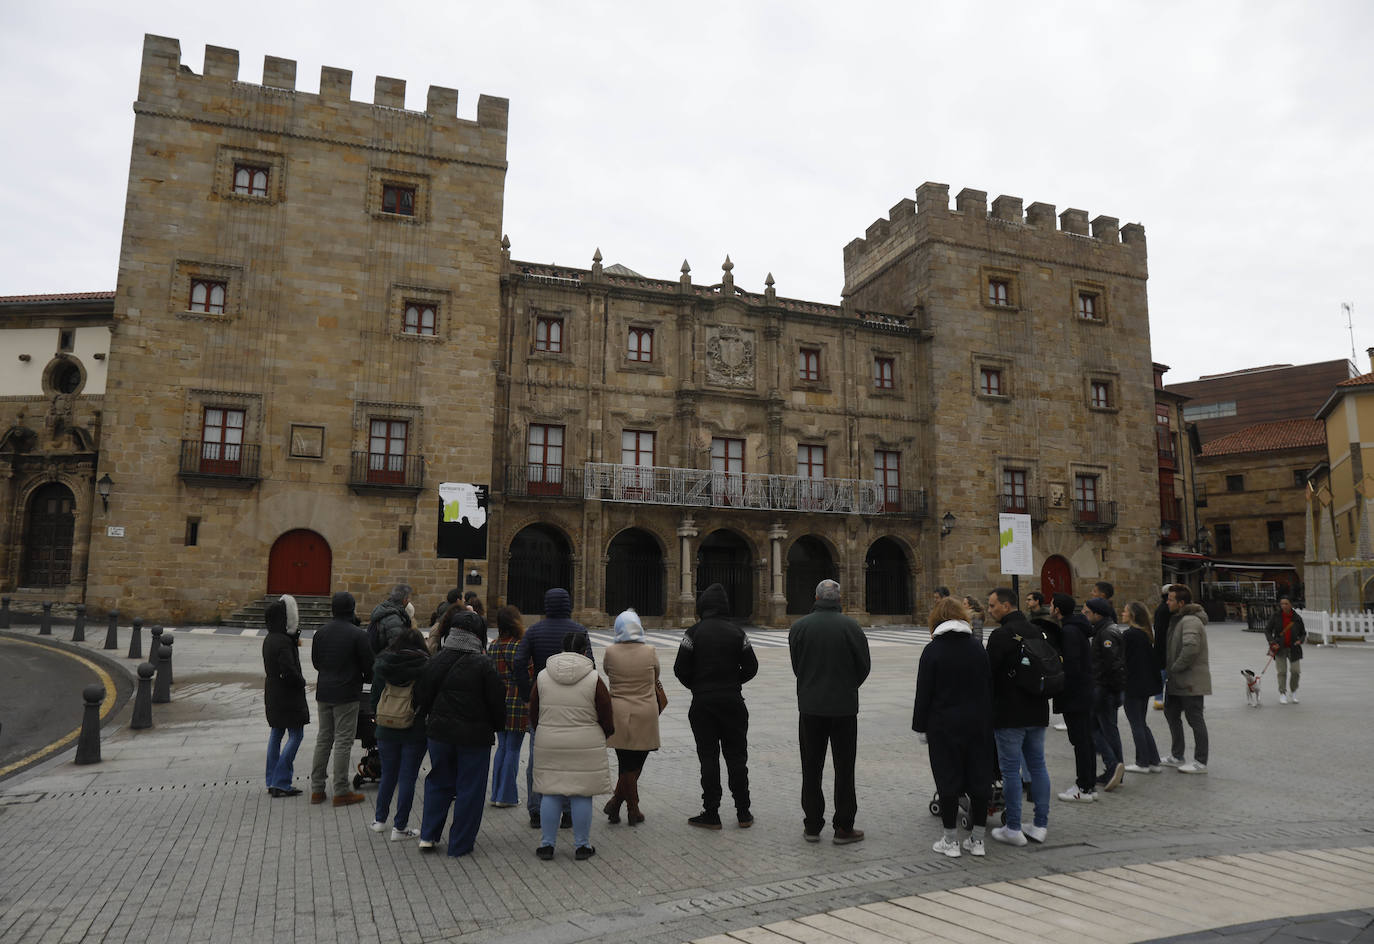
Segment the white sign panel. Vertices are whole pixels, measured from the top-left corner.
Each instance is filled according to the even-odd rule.
[[[1031,520],[1029,515],[1001,513],[999,517],[999,542],[1001,562],[1001,573],[1008,575],[1034,575]]]
[[[122,526],[107,526],[107,537],[117,538],[121,538],[125,537],[125,528]]]

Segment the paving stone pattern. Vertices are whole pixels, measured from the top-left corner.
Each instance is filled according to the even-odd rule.
[[[1263,639],[1225,623],[1210,631],[1215,694],[1206,705],[1213,746],[1209,775],[1128,776],[1122,789],[1094,804],[1053,803],[1048,843],[1016,850],[990,843],[987,858],[945,859],[929,851],[939,825],[926,809],[933,789],[926,758],[910,729],[915,667],[924,637],[883,645],[894,630],[875,631],[874,672],[862,693],[858,785],[863,843],[840,847],[801,841],[795,695],[782,633],[756,633],[761,673],[748,687],[754,829],[691,830],[684,819],[699,810],[696,757],[685,717],[690,698],[671,676],[670,634],[656,641],[671,704],[663,717],[663,748],[650,757],[640,786],[648,823],[610,826],[598,812],[591,836],[599,855],[577,864],[564,831],[555,862],[537,862],[524,808],[487,810],[475,853],[462,859],[431,855],[367,830],[371,804],[342,809],[268,797],[262,785],[266,730],[262,714],[260,644],[234,635],[176,633],[176,687],[171,705],[156,706],[154,729],[130,732],[127,707],[105,728],[102,764],[76,768],[69,751],[0,785],[0,941],[122,941],[337,940],[569,942],[584,941],[678,942],[739,931],[747,941],[777,939],[745,930],[820,916],[924,895],[961,894],[1000,883],[1022,883],[1032,897],[1084,870],[1139,870],[1182,859],[1209,870],[1212,856],[1374,846],[1360,775],[1374,763],[1367,685],[1374,647],[1308,648],[1301,705],[1280,707],[1269,675],[1263,710],[1246,709],[1240,668],[1263,665]],[[1374,906],[1331,897],[1332,874],[1310,867],[1310,850],[1276,886],[1298,899],[1292,915]],[[1185,925],[1169,918],[1183,908],[1167,894],[1126,915],[1142,940],[1253,920],[1242,912],[1210,924]],[[1071,752],[1063,732],[1049,731],[1047,751],[1056,791],[1071,781]],[[297,785],[305,787],[315,728],[310,726],[297,762]],[[1161,712],[1149,719],[1163,750],[1169,745]],[[1054,913],[1090,907],[1064,898]],[[839,939],[823,929],[793,940]],[[873,929],[847,940],[890,939]]]

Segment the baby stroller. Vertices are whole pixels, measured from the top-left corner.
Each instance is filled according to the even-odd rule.
[[[1006,821],[1005,800],[1002,781],[1000,779],[993,782],[988,807],[988,821],[997,823],[1000,817],[1000,824],[1005,825]],[[970,799],[966,793],[959,798],[960,811],[957,820],[959,828],[966,830],[971,829]],[[932,816],[941,816],[942,809],[938,794],[932,797],[928,807]]]
[[[355,737],[360,742],[364,752],[357,765],[352,783],[355,790],[360,789],[364,783],[378,783],[381,776],[381,763],[376,734],[376,717],[373,707],[370,685],[365,687],[359,701],[359,710]]]

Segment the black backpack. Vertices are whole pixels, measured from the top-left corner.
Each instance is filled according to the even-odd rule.
[[[1065,675],[1062,657],[1050,642],[1043,637],[1024,637],[1016,634],[1015,638],[1020,647],[1020,652],[1012,673],[1016,685],[1026,694],[1050,699],[1062,693],[1065,687]]]

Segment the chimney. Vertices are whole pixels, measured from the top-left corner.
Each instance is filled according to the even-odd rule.
[[[1370,347],[1365,350],[1370,360],[1371,371],[1374,372],[1374,347]]]

